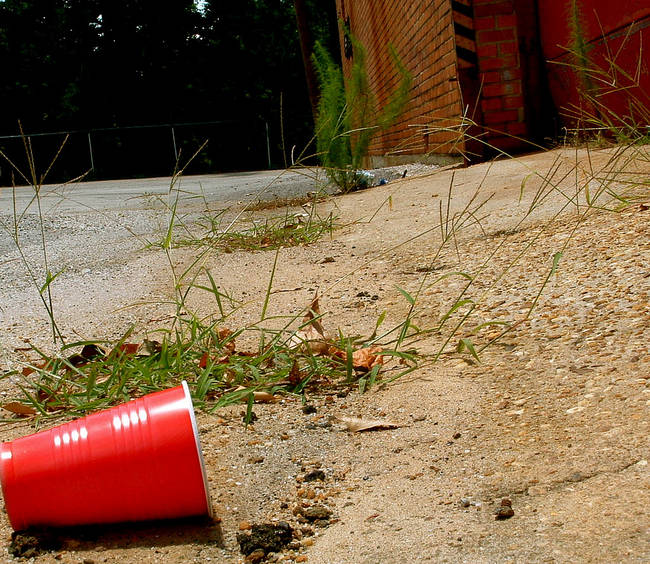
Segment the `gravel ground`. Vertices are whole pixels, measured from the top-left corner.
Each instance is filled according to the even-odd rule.
[[[51,288],[54,298],[55,317],[65,335],[71,338],[94,335],[101,328],[107,338],[116,338],[149,312],[158,311],[158,306],[117,311],[136,302],[160,300],[160,278],[171,279],[167,256],[154,250],[164,237],[170,220],[171,199],[166,195],[169,179],[146,179],[129,181],[106,181],[80,184],[77,188],[49,186],[43,188],[43,214],[39,215],[30,188],[22,188],[18,200],[18,227],[16,231],[9,188],[2,189],[4,209],[0,209],[0,327],[5,328],[4,338],[0,342],[0,359],[13,368],[12,349],[24,347],[26,340],[44,350],[52,352],[50,321],[38,291],[46,281],[46,265],[58,278]],[[185,236],[182,226],[190,226],[207,214],[231,210],[222,217],[226,226],[245,202],[269,201],[300,197],[322,188],[317,172],[286,177],[279,171],[271,171],[258,177],[237,174],[225,176],[214,189],[214,177],[188,177],[177,185],[182,191],[176,218],[179,236]],[[410,177],[433,173],[438,167],[416,163],[408,166],[390,167],[371,171],[376,184],[381,178],[392,182],[407,170]],[[231,189],[223,186],[231,177],[238,183]],[[214,200],[222,193],[226,200]],[[105,196],[115,190],[115,198]],[[195,233],[201,233],[201,228],[192,228]],[[20,250],[14,241],[17,234]],[[43,233],[46,241],[44,257]],[[116,285],[115,280],[126,281]]]
[[[499,326],[487,325],[471,334],[469,329],[491,321],[516,323],[514,330],[481,353],[481,362],[455,352],[457,337],[435,359],[451,328],[448,323],[413,342],[423,358],[421,369],[360,396],[357,392],[312,394],[308,399],[316,412],[305,414],[300,400],[288,397],[254,407],[258,420],[246,429],[242,424],[243,407],[234,406],[197,418],[218,522],[211,524],[182,523],[103,528],[90,535],[67,531],[55,551],[38,556],[34,562],[242,562],[236,534],[249,532],[255,524],[287,522],[294,530],[290,545],[265,557],[270,561],[330,563],[469,562],[646,562],[650,560],[650,477],[648,473],[650,406],[650,270],[650,229],[647,185],[650,157],[647,146],[627,163],[629,174],[610,185],[618,191],[634,189],[640,198],[618,212],[599,211],[571,201],[576,181],[612,179],[606,169],[614,151],[558,151],[404,179],[318,204],[319,214],[335,211],[342,226],[330,238],[308,246],[284,249],[275,274],[268,316],[298,314],[319,287],[326,331],[369,335],[384,310],[387,327],[404,319],[410,306],[396,286],[418,296],[412,320],[421,328],[436,328],[468,280],[453,272],[471,273],[475,280],[467,295],[477,304],[472,323],[463,334],[479,347],[495,336]],[[155,249],[142,250],[127,236],[120,260],[101,260],[53,283],[61,325],[66,334],[113,336],[137,320],[141,335],[160,325],[171,282],[166,256]],[[233,329],[258,318],[269,277],[250,274],[271,271],[274,253],[240,252],[210,255],[204,262],[218,284],[249,305],[231,319]],[[3,292],[2,340],[7,359],[16,362],[15,346],[25,338],[47,341],[47,324],[18,289]],[[440,253],[440,217],[454,219],[469,203],[476,208],[470,221]],[[383,419],[396,427],[361,433],[348,432],[340,420],[347,416]],[[29,421],[3,425],[3,438],[12,439],[31,431]],[[212,306],[196,294],[187,306],[208,316]],[[543,199],[537,198],[553,173],[562,182]],[[193,259],[191,251],[180,248],[171,259],[180,266]],[[538,301],[538,293],[559,251],[563,255]],[[8,539],[11,532],[5,515],[0,515],[0,538]],[[118,306],[145,300],[153,303],[121,311]],[[15,392],[7,378],[2,391],[7,397]],[[525,213],[535,200],[539,205],[533,214]],[[451,183],[450,212],[445,211]]]

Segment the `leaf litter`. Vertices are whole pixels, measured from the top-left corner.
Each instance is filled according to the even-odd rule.
[[[399,425],[382,419],[370,419],[342,416],[344,417],[336,417],[336,420],[344,424],[348,431],[353,432],[359,432],[373,430],[394,429],[399,427]]]
[[[140,342],[131,341],[131,329],[115,344],[88,341],[65,346],[61,352],[80,346],[79,352],[55,357],[46,355],[35,349],[41,358],[26,364],[21,373],[23,378],[31,376],[21,388],[24,396],[1,406],[15,417],[58,415],[65,413],[80,414],[107,407],[187,380],[197,406],[210,409],[238,402],[268,403],[277,401],[284,394],[297,394],[307,398],[308,394],[357,385],[363,392],[379,381],[387,353],[380,345],[360,346],[339,334],[338,339],[328,337],[322,323],[318,291],[310,303],[299,327],[284,340],[278,338],[254,351],[238,349],[236,338],[243,330],[235,332],[229,328],[213,326],[196,327],[192,339],[166,336],[162,341],[144,339]]]

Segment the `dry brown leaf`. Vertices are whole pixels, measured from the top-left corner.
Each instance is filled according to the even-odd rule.
[[[313,355],[323,355],[327,353],[329,349],[329,345],[328,341],[319,335],[315,330],[308,328],[308,331],[298,331],[290,342],[290,348],[296,348],[300,346],[304,346],[305,350]]]
[[[152,356],[161,352],[162,350],[162,344],[158,341],[154,340],[144,339],[140,350],[140,354],[144,356]]]
[[[375,366],[383,364],[383,358],[382,354],[383,349],[379,346],[372,346],[374,347],[363,348],[352,352],[352,364],[355,369],[366,372],[372,370]],[[330,347],[328,353],[332,356],[340,359],[343,361],[347,361],[347,352],[337,347]]]
[[[377,365],[383,364],[383,356],[381,356],[382,348],[378,346],[372,346],[374,347],[365,348],[354,351],[352,355],[352,361],[354,368],[369,371]]]
[[[27,366],[23,368],[21,372],[23,376],[27,376],[37,371],[38,370],[47,369],[50,360],[42,360],[42,361],[34,363],[33,366]]]
[[[314,355],[319,355],[326,354],[329,348],[329,344],[324,334],[324,329],[319,321],[320,313],[318,293],[316,294],[310,305],[309,309],[303,319],[303,328],[297,332],[290,341],[289,347],[293,349],[302,346],[309,352]]]
[[[2,408],[14,414],[24,416],[28,416],[35,415],[36,411],[33,407],[17,402],[12,402],[2,405]]]
[[[89,362],[98,358],[106,356],[106,351],[97,344],[92,343],[84,345],[80,353],[72,354],[67,360],[71,365],[78,368],[84,366]]]
[[[141,344],[135,343],[120,343],[110,352],[109,356],[119,355],[122,356],[134,356],[137,354]]]
[[[337,417],[338,420],[346,426],[347,430],[354,432],[358,432],[370,430],[391,429],[397,428],[400,426],[385,420],[356,418],[352,417]]]
[[[308,323],[310,327],[313,327],[320,336],[324,338],[324,330],[318,318],[319,318],[321,314],[319,306],[319,300],[317,292],[313,299],[309,309],[303,319],[303,324]]]
[[[276,401],[276,399],[274,395],[268,392],[257,391],[253,393],[254,401],[257,403],[268,403]]]
[[[230,340],[226,343],[222,343],[232,335],[232,330],[225,328],[219,330],[218,333],[219,345],[223,345],[224,348],[232,355],[235,351],[236,346],[234,338]]]
[[[237,352],[237,355],[243,357],[249,357],[254,358],[259,356],[264,353],[262,353],[253,351],[241,351]]]
[[[202,356],[199,361],[199,368],[202,369],[206,369],[209,357],[208,352],[204,352]]]
[[[292,386],[294,387],[300,384],[304,379],[305,375],[300,369],[297,361],[294,361],[292,368],[286,378],[275,382],[274,384],[277,386]],[[312,382],[316,382],[320,381],[318,377],[314,376],[310,381]]]
[[[299,384],[302,380],[302,375],[298,365],[298,361],[294,360],[292,367],[288,376],[289,383],[295,386]]]

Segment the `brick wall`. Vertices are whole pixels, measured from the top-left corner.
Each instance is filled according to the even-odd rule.
[[[474,25],[479,72],[481,81],[480,103],[482,112],[482,122],[486,129],[486,138],[487,142],[501,149],[507,150],[521,146],[523,142],[507,135],[525,137],[528,133],[524,108],[524,94],[522,84],[522,71],[519,50],[519,36],[517,28],[517,18],[512,0],[473,0]]]
[[[399,82],[399,76],[392,62],[387,48],[389,43],[394,46],[401,60],[413,77],[412,96],[404,112],[390,129],[374,138],[370,147],[370,156],[388,156],[417,155],[432,153],[448,154],[455,151],[457,136],[453,131],[444,131],[444,127],[457,123],[462,110],[462,100],[457,78],[454,26],[450,0],[431,0],[427,2],[416,0],[337,0],[338,16],[343,21],[349,20],[351,32],[367,49],[367,67],[370,86],[381,109]],[[352,61],[344,56],[346,49],[342,48],[344,72],[349,73]],[[341,28],[341,44],[343,48],[344,38]]]
[[[370,156],[440,154],[491,155],[487,144],[506,151],[520,148],[526,144],[521,139],[530,133],[527,121],[522,62],[520,55],[521,31],[518,26],[515,0],[430,0],[426,2],[415,0],[336,0],[340,21],[349,22],[350,31],[367,50],[367,67],[370,85],[380,108],[385,105],[391,92],[395,90],[399,77],[387,49],[389,43],[394,46],[401,60],[413,76],[413,88],[407,108],[390,130],[374,137],[369,150]],[[459,141],[458,125],[464,112],[480,126],[469,129],[468,134],[483,141]],[[345,57],[343,26],[340,26],[344,73],[349,75],[352,59]]]

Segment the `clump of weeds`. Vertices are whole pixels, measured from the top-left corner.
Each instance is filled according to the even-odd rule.
[[[324,236],[330,235],[335,227],[335,217],[331,213],[323,219],[311,213],[291,213],[287,210],[284,216],[252,220],[250,226],[239,230],[221,230],[221,223],[218,216],[210,216],[199,222],[199,226],[205,227],[205,234],[198,238],[185,237],[180,239],[176,244],[200,247],[206,245],[227,252],[261,250],[274,250],[279,248],[310,244],[317,241]]]
[[[335,226],[334,214],[321,218],[314,212],[318,194],[310,198],[311,209],[303,202],[304,213],[286,212],[283,216],[252,222],[251,227],[237,231],[233,228],[246,209],[239,212],[234,220],[225,221],[222,214],[206,215],[197,223],[185,223],[179,212],[180,199],[185,196],[178,186],[184,167],[176,170],[172,176],[166,202],[169,218],[162,240],[147,246],[160,248],[167,256],[174,292],[171,324],[150,332],[145,340],[134,337],[137,328],[133,327],[116,341],[88,340],[65,342],[56,322],[51,299],[46,299],[49,286],[57,277],[48,273],[45,284],[41,284],[32,276],[52,320],[54,346],[59,350],[53,354],[32,346],[21,369],[2,373],[2,378],[10,378],[20,391],[19,397],[1,406],[15,417],[36,416],[37,420],[81,415],[187,381],[197,406],[210,411],[231,403],[246,402],[250,409],[254,401],[273,401],[282,393],[304,397],[308,394],[356,387],[365,390],[379,380],[385,359],[396,356],[405,364],[416,361],[414,355],[368,345],[368,339],[338,335],[330,339],[320,332],[315,341],[309,333],[320,326],[317,300],[306,306],[304,319],[299,315],[272,318],[280,327],[268,328],[267,312],[278,258],[282,248],[311,243],[332,232]],[[229,320],[243,305],[218,286],[204,262],[215,252],[275,249],[275,260],[259,321],[242,327],[229,329]],[[189,310],[188,297],[197,292],[205,293],[213,301],[217,314],[204,319]],[[178,267],[174,254],[178,248],[194,246],[199,250],[189,266]],[[240,339],[254,335],[257,346],[239,347]],[[42,229],[43,255],[47,261],[46,232]],[[39,184],[35,183],[34,202],[39,203]],[[18,237],[15,242],[20,252],[21,246]],[[200,237],[192,234],[202,230]],[[16,213],[16,225],[21,217]]]

